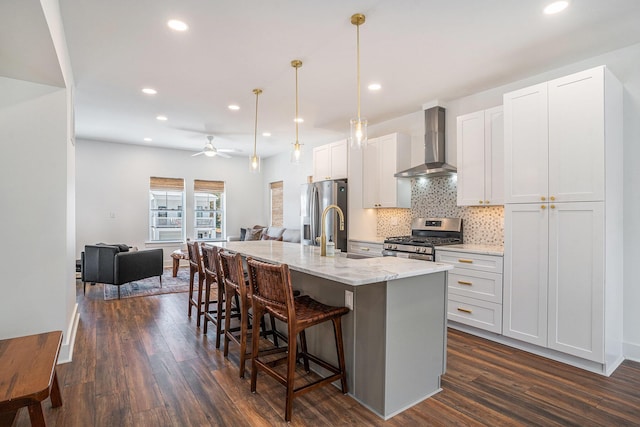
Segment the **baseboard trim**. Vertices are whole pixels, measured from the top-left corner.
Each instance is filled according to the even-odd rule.
[[[624,342],[623,345],[623,353],[626,359],[628,359],[636,362],[640,362],[640,344],[639,344]]]
[[[75,303],[70,321],[66,331],[63,335],[64,339],[61,347],[58,359],[58,364],[68,363],[72,361],[73,352],[75,344],[76,335],[79,322],[78,303]]]

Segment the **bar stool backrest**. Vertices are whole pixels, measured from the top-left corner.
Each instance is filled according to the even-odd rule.
[[[287,264],[271,264],[258,261],[248,257],[247,262],[252,300],[256,303],[263,305],[268,312],[274,312],[269,308],[273,308],[279,312],[285,314],[290,323],[295,324],[296,317],[295,312],[294,298],[289,269]]]
[[[190,267],[196,271],[200,274],[202,273],[201,267],[202,265],[202,261],[199,246],[197,242],[193,242],[189,241],[187,243],[189,258]]]
[[[222,273],[222,278],[223,282],[226,286],[230,286],[236,289],[242,301],[247,301],[250,297],[244,278],[244,272],[242,258],[239,253],[231,253],[222,249],[218,252]]]
[[[202,246],[202,259],[206,277],[212,282],[221,283],[221,272],[219,266],[218,246]]]

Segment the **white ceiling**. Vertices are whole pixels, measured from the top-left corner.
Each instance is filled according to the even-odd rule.
[[[365,13],[367,21],[361,28],[362,114],[372,124],[422,109],[421,104],[437,99],[444,101],[464,96],[622,47],[640,42],[640,0],[574,0],[566,11],[553,17],[541,14],[546,1],[538,0],[222,0],[59,0],[76,86],[76,138],[197,150],[204,146],[206,133],[214,135],[217,148],[235,148],[248,156],[253,146],[255,103],[252,88],[261,88],[258,125],[258,152],[265,157],[288,149],[294,139],[295,73],[289,62],[295,58],[304,61],[299,71],[300,103],[300,142],[312,145],[341,138],[348,132],[348,120],[356,114],[356,28],[349,22],[352,13]],[[172,17],[185,21],[191,29],[183,34],[172,31],[165,24]],[[373,80],[382,84],[382,90],[371,94],[365,86]],[[148,85],[160,92],[152,97],[140,93]],[[235,102],[242,108],[234,113],[226,107]],[[161,113],[170,119],[161,123],[154,118]],[[273,133],[269,138],[259,136],[264,130]],[[154,138],[152,143],[143,142],[144,137]]]

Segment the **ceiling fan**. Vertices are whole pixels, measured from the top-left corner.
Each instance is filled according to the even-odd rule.
[[[219,156],[225,158],[232,158],[230,156],[217,149],[213,146],[212,141],[214,137],[210,135],[207,136],[208,141],[205,145],[202,151],[192,155],[193,156],[197,156],[203,154],[208,157]]]

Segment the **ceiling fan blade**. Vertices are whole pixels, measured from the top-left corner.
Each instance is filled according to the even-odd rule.
[[[218,150],[217,155],[224,158],[230,158],[232,157],[227,154],[223,153],[219,151]]]
[[[203,151],[196,153],[191,156],[193,157],[200,155],[205,153],[204,152],[204,151]]]

